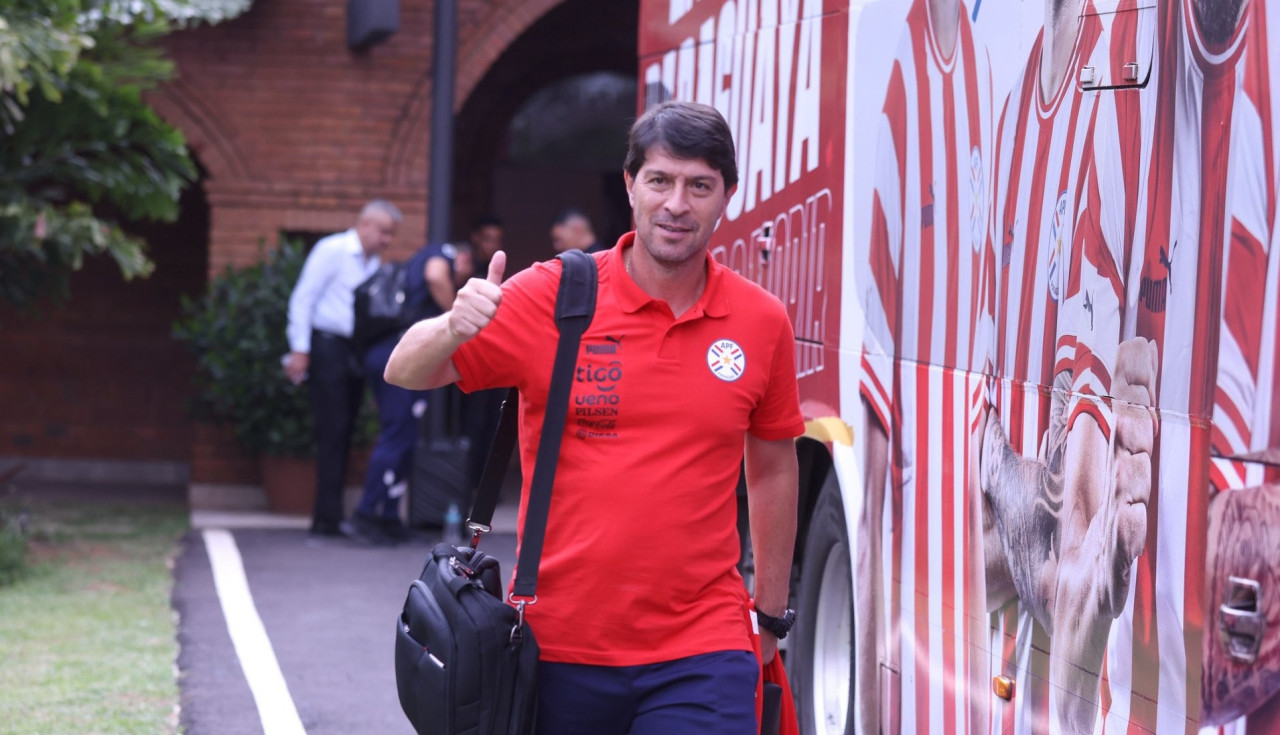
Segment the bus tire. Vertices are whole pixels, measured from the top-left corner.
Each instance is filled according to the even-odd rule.
[[[816,503],[804,547],[798,596],[795,657],[791,662],[793,685],[801,733],[805,735],[848,735],[855,732],[854,697],[854,620],[850,545],[838,480],[833,469],[828,475]]]

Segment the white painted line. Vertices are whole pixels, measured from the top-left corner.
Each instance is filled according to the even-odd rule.
[[[264,735],[307,735],[302,724],[249,589],[240,554],[231,532],[221,529],[205,529],[203,535],[212,568],[215,585],[231,639],[256,704]]]
[[[190,521],[192,528],[200,530],[207,529],[286,529],[307,530],[311,521],[310,516],[297,516],[258,512],[203,510],[191,510]]]

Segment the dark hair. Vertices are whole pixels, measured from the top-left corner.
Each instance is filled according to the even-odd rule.
[[[580,209],[573,207],[568,207],[557,213],[551,222],[552,226],[560,226],[565,224],[574,219],[580,219],[585,221],[589,227],[591,223],[589,216]]]
[[[648,150],[655,146],[665,147],[673,156],[683,159],[701,159],[722,174],[726,190],[733,188],[739,182],[733,138],[728,124],[715,108],[698,103],[683,101],[668,101],[652,107],[637,119],[630,130],[628,151],[624,166],[625,171],[634,178],[644,163]]]
[[[486,227],[493,226],[503,228],[503,221],[494,214],[485,213],[477,216],[472,222],[470,232],[475,232]]]

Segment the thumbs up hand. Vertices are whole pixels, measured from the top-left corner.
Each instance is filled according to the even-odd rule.
[[[491,322],[501,302],[502,296],[501,286],[506,266],[506,255],[504,251],[498,251],[492,256],[486,278],[470,278],[458,293],[448,317],[449,333],[461,342],[467,341],[475,336]]]
[[[494,255],[490,262],[486,280],[496,286],[501,286],[503,280],[506,263],[506,256],[504,251],[499,250]]]

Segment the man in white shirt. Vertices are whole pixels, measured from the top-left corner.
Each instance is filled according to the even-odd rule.
[[[354,290],[380,267],[380,256],[391,242],[402,219],[401,211],[388,201],[376,198],[363,206],[354,228],[321,239],[311,250],[290,299],[288,315],[289,354],[283,366],[288,377],[296,383],[307,378],[316,425],[317,461],[316,499],[310,531],[314,535],[339,536],[343,513],[342,493],[346,475],[348,449],[364,386],[358,356],[351,342],[354,320]]]

